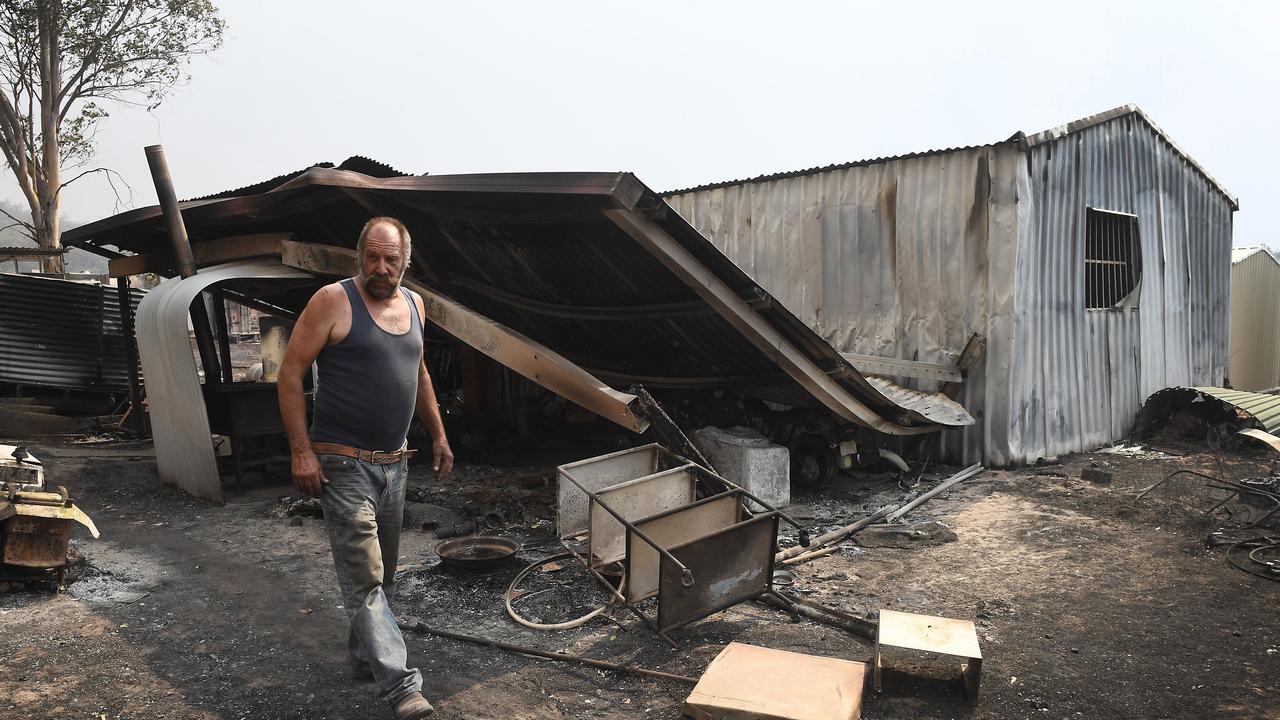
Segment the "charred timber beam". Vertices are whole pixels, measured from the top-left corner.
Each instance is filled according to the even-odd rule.
[[[649,421],[631,409],[636,396],[614,390],[577,365],[550,349],[442,295],[419,282],[406,278],[403,284],[423,296],[426,311],[425,318],[461,341],[535,383],[633,432],[642,433],[649,427]],[[305,245],[300,243],[286,243],[282,257],[284,264],[318,274],[355,275],[357,267],[354,250],[330,246],[312,245],[289,252],[289,245]]]
[[[225,295],[224,291],[220,288],[215,286],[211,293],[214,312],[215,326],[219,343],[220,358],[222,375],[221,376],[224,383],[234,383],[234,375],[233,371]]]
[[[959,370],[966,375],[981,361],[985,354],[986,348],[986,337],[978,333],[974,333],[963,350],[957,364]],[[951,382],[942,387],[942,394],[953,399],[958,395],[961,389],[959,382]]]
[[[145,430],[145,414],[142,409],[142,389],[138,370],[139,361],[134,324],[134,317],[129,277],[120,277],[117,282],[122,337],[125,345],[125,358],[129,387],[130,406],[132,411],[128,416],[136,430]]]
[[[196,268],[241,259],[277,255],[281,254],[281,244],[292,236],[287,233],[266,233],[226,237],[197,243],[191,248]],[[151,272],[164,275],[174,266],[174,258],[167,254],[141,254],[129,256],[118,256],[108,261],[108,274],[113,277],[136,275]]]
[[[960,368],[949,365],[919,361],[906,360],[851,353],[842,353],[842,357],[849,362],[863,375],[873,375],[915,378],[957,383],[963,382],[964,374]]]
[[[909,427],[890,422],[850,394],[768,322],[744,299],[650,218],[635,210],[602,209],[604,216],[629,235],[700,296],[741,334],[800,384],[819,402],[845,420],[890,434],[911,435],[936,431],[937,427]]]
[[[404,284],[423,296],[426,308],[426,318],[467,344],[528,379],[603,417],[633,432],[643,433],[650,423],[631,408],[636,396],[614,390],[579,366],[550,349],[445,297],[412,280],[406,280]]]

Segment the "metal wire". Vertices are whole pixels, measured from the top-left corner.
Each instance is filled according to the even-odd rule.
[[[1280,538],[1255,538],[1248,540],[1241,540],[1231,545],[1227,550],[1227,559],[1236,568],[1255,576],[1274,581],[1280,582],[1280,574],[1273,572],[1260,572],[1240,563],[1232,556],[1232,552],[1242,547],[1252,547],[1247,556],[1251,562],[1271,568],[1275,567],[1272,563],[1258,560],[1253,556],[1260,551],[1271,551],[1280,550]]]
[[[534,569],[556,561],[573,559],[577,556],[570,551],[553,555],[531,564],[522,570],[516,575],[508,586],[503,597],[506,610],[510,617],[519,624],[532,629],[543,630],[562,630],[580,627],[606,611],[609,606],[608,602],[580,617],[560,623],[547,624],[530,621],[522,617],[513,607],[513,603],[516,599],[513,594],[518,583]],[[626,583],[624,574],[623,583]]]

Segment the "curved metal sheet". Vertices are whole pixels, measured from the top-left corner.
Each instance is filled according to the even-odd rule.
[[[1214,398],[1228,404],[1249,415],[1265,430],[1273,433],[1280,429],[1280,395],[1267,394],[1235,390],[1216,387],[1193,387],[1192,390]]]
[[[943,425],[958,427],[973,425],[975,420],[960,404],[940,393],[927,393],[901,386],[881,377],[867,376],[867,381],[888,400],[905,409],[917,413],[931,421]]]
[[[1156,424],[1181,409],[1196,402],[1213,401],[1246,415],[1255,421],[1260,428],[1270,433],[1280,432],[1280,395],[1242,391],[1217,387],[1202,387],[1173,387],[1164,389],[1150,396],[1145,402],[1139,415],[1136,434],[1140,436]]]
[[[189,311],[193,300],[205,290],[221,282],[240,279],[294,279],[312,277],[307,273],[283,266],[277,260],[245,260],[207,268],[191,278],[170,278],[152,290],[139,305],[136,324],[140,356],[147,381],[147,390],[159,478],[197,496],[222,503],[222,491],[211,439],[211,432],[188,332]]]

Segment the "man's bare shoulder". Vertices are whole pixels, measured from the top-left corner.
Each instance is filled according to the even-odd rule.
[[[405,288],[413,299],[420,312],[425,312],[425,303],[423,297],[415,290],[406,287]]]
[[[318,290],[314,294],[308,302],[308,307],[315,307],[319,309],[325,309],[337,307],[340,301],[345,301],[346,297],[346,292],[339,281],[323,286]]]

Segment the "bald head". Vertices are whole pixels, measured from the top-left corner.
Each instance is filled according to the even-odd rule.
[[[362,257],[365,245],[370,234],[376,227],[393,233],[393,237],[397,237],[401,245],[401,251],[406,259],[406,269],[408,264],[407,260],[411,250],[411,238],[406,226],[398,219],[388,216],[378,216],[367,221],[360,232],[357,243],[357,254]]]
[[[374,218],[367,222],[362,230],[357,243],[357,252],[360,271],[359,279],[367,292],[375,298],[387,299],[393,296],[410,263],[411,241],[407,228],[397,219],[383,216]]]

